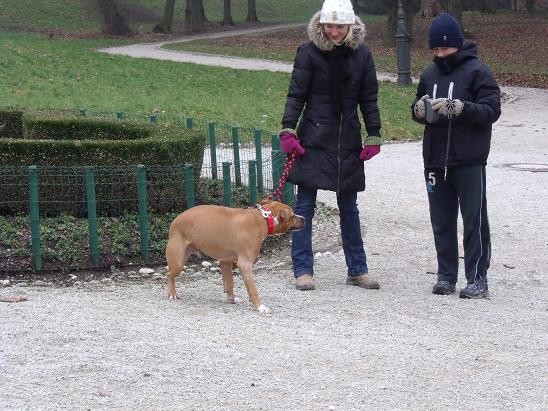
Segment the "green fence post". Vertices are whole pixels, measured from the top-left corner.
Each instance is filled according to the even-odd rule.
[[[249,204],[256,204],[258,196],[257,195],[257,178],[256,161],[250,160],[248,164],[248,168],[249,180],[248,184],[249,186]]]
[[[150,122],[153,123],[157,123],[158,118],[158,114],[153,114],[149,116]]]
[[[273,191],[277,189],[282,175],[283,169],[283,162],[285,158],[285,153],[279,150],[272,150],[272,187]]]
[[[271,139],[272,150],[281,150],[281,146],[279,138],[277,134],[272,134]]]
[[[122,111],[118,111],[120,112],[116,112],[116,115],[118,119],[124,119],[125,115],[126,114]]]
[[[187,118],[186,121],[186,126],[188,129],[192,129],[193,127],[193,118]]]
[[[217,168],[216,147],[215,124],[216,123],[210,122],[208,124],[208,130],[210,149],[211,168],[212,174],[212,179],[217,179],[218,175],[217,174]]]
[[[86,172],[85,177],[86,191],[87,203],[88,225],[89,239],[90,255],[92,263],[95,267],[99,266],[98,234],[97,226],[96,205],[96,196],[94,176],[94,172],[93,167],[89,166],[85,167]]]
[[[79,111],[80,115],[85,116],[86,116],[86,109],[84,108],[80,108]]]
[[[148,226],[147,203],[146,171],[144,165],[138,165],[137,168],[138,197],[139,215],[140,243],[141,252],[144,262],[148,264],[150,255]]]
[[[235,183],[238,188],[242,185],[241,172],[240,156],[239,143],[239,127],[232,127],[232,133],[233,151],[235,170]]]
[[[232,193],[230,168],[231,164],[230,162],[222,162],[223,178],[223,204],[228,207],[232,207],[233,205]]]
[[[195,203],[194,180],[193,173],[193,168],[192,164],[185,164],[184,169],[184,182],[187,208],[190,208],[194,207]]]
[[[37,271],[41,270],[42,266],[40,236],[39,198],[38,176],[37,167],[34,165],[28,167],[29,189],[29,203],[30,215],[31,235],[32,257],[32,263],[35,270]]]
[[[256,128],[254,132],[255,148],[256,153],[255,157],[257,174],[257,187],[259,195],[263,196],[264,190],[263,163],[262,158],[262,130]]]

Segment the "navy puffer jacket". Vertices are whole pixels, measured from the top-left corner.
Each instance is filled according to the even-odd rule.
[[[333,45],[326,36],[319,21],[319,11],[311,20],[308,27],[309,42],[300,46],[297,51],[282,122],[283,128],[296,129],[298,138],[306,153],[297,158],[287,180],[295,184],[307,187],[339,192],[348,191],[362,191],[366,188],[363,162],[358,158],[362,148],[361,127],[356,109],[360,107],[368,135],[367,144],[381,144],[380,132],[381,124],[377,103],[378,87],[375,68],[371,53],[363,41],[365,34],[365,28],[358,16],[344,44],[352,50],[342,61],[346,77],[343,89],[340,113],[334,111],[334,105],[327,53],[333,52]]]
[[[451,119],[451,133],[447,163],[448,167],[477,164],[486,164],[490,148],[492,129],[492,124],[497,121],[501,114],[500,99],[500,90],[489,68],[479,60],[475,43],[466,43],[462,49],[440,61],[433,63],[422,73],[417,89],[416,98],[412,106],[426,93],[433,99],[433,87],[437,84],[436,98],[447,97],[450,83],[454,82],[452,98],[461,100],[464,104],[462,114]],[[411,108],[413,119],[418,122],[426,125],[424,130],[423,153],[424,164],[425,168],[444,168],[446,161],[449,123],[447,117],[441,115],[438,123],[430,124],[417,118]]]

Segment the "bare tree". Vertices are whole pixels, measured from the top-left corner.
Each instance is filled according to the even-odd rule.
[[[421,0],[421,8],[418,14],[424,17],[436,17],[439,13],[444,12],[451,14],[459,23],[464,34],[462,20],[463,0]]]
[[[164,11],[164,15],[162,23],[157,25],[153,28],[153,32],[167,33],[171,33],[172,29],[173,18],[174,14],[175,0],[166,0]]]
[[[97,4],[103,17],[103,28],[106,33],[114,35],[127,35],[131,34],[131,30],[124,15],[123,14],[119,6],[115,0],[97,0]]]
[[[246,22],[257,22],[259,21],[257,16],[256,7],[256,0],[248,0],[248,13],[247,15]]]
[[[203,6],[202,0],[187,0],[187,8],[190,1],[190,27],[193,32],[200,32],[204,30],[204,21],[202,18],[202,10]]]
[[[234,24],[231,13],[231,0],[224,0],[223,20],[223,25],[234,25]]]
[[[419,14],[422,17],[433,17],[439,14],[441,8],[440,4],[438,0],[421,0],[421,4]]]
[[[186,0],[184,12],[184,20],[185,32],[189,34],[192,30],[191,25],[191,0]]]
[[[483,13],[495,13],[496,9],[495,8],[495,0],[479,0],[478,2],[477,9]]]
[[[200,3],[200,17],[204,23],[209,22],[209,21],[206,16],[205,12],[204,3],[203,5],[203,0],[201,0]]]
[[[535,8],[536,0],[526,0],[525,2],[526,8],[528,12],[529,13],[534,14],[535,12]]]

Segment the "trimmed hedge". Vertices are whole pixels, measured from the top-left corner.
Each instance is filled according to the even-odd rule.
[[[40,173],[41,168],[67,168],[61,182],[46,174],[40,174],[40,188],[41,214],[54,215],[65,213],[81,216],[86,214],[86,210],[82,210],[82,200],[86,195],[84,166],[92,166],[99,169],[96,178],[110,180],[103,186],[97,186],[98,213],[104,215],[115,215],[136,210],[135,201],[119,201],[123,199],[136,199],[136,187],[125,177],[119,177],[140,163],[147,166],[147,185],[149,189],[149,206],[153,211],[162,212],[184,208],[183,164],[193,164],[196,182],[200,174],[204,150],[207,143],[204,131],[186,128],[180,125],[138,122],[113,118],[81,117],[74,111],[44,111],[24,112],[17,109],[0,110],[0,124],[6,124],[0,137],[0,167],[25,167],[36,164]],[[13,184],[0,184],[0,197],[14,205],[8,210],[0,210],[4,214],[9,213],[28,212],[28,193],[27,182],[13,181]]]

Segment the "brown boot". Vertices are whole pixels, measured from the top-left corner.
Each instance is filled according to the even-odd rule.
[[[352,285],[367,289],[380,289],[380,284],[376,278],[368,274],[365,274],[357,276],[348,276],[346,282],[347,285]]]
[[[313,276],[308,274],[304,274],[296,278],[296,280],[295,285],[296,289],[304,291],[307,290],[314,290],[315,286]]]

